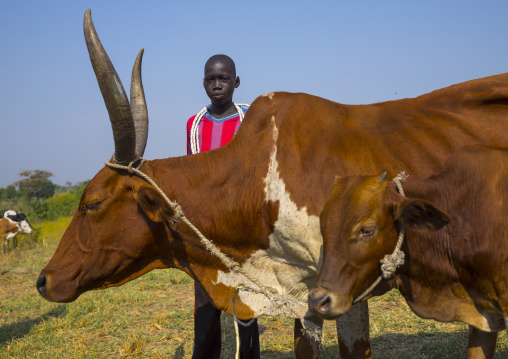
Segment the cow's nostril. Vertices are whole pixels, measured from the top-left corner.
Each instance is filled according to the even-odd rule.
[[[37,281],[36,286],[37,289],[41,296],[42,295],[44,297],[46,293],[46,277],[44,276],[40,276]]]
[[[331,300],[329,296],[325,296],[321,301],[319,305],[319,312],[324,313],[322,314],[330,312]]]
[[[309,305],[309,309],[315,313],[321,315],[326,315],[331,309],[332,302],[332,298],[328,295],[319,291],[314,290],[310,292],[308,300]]]

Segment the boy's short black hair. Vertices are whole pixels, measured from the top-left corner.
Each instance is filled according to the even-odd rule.
[[[227,67],[231,69],[234,78],[235,76],[236,78],[236,68],[235,63],[229,56],[222,54],[218,54],[211,56],[207,61],[204,67],[206,72],[206,67],[211,64],[219,61],[226,65]]]

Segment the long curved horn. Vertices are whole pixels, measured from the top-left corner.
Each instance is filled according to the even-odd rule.
[[[115,144],[115,152],[114,157],[117,163],[123,164],[127,164],[135,158],[135,129],[132,114],[126,94],[121,82],[110,60],[99,39],[94,27],[91,17],[91,11],[87,8],[84,18],[84,34],[89,54],[96,77],[108,111],[113,131],[113,135]]]
[[[148,114],[141,76],[141,66],[144,49],[141,49],[137,57],[132,70],[130,94],[130,105],[134,121],[136,137],[136,145],[135,149],[138,156],[143,156],[147,141],[148,133]]]

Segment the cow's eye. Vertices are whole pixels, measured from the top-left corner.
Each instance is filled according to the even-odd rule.
[[[102,202],[103,201],[97,201],[93,202],[89,202],[84,205],[82,210],[83,214],[87,214],[89,210],[97,210]]]
[[[374,235],[376,232],[377,227],[375,225],[371,224],[367,225],[365,225],[361,227],[361,228],[357,233],[356,238],[359,239],[365,239]]]

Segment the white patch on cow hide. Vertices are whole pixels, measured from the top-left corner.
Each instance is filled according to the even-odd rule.
[[[32,229],[29,224],[26,220],[24,220],[20,222],[19,223],[20,232],[26,234],[30,234],[32,231]]]
[[[274,92],[271,92],[264,94],[259,97],[267,97],[271,100],[273,98],[274,94]]]
[[[18,213],[12,210],[7,210],[4,214],[4,218],[7,218],[7,216],[14,216]]]
[[[18,232],[11,232],[7,233],[7,234],[4,239],[7,240],[11,238],[12,238],[17,235]]]
[[[264,190],[266,202],[278,203],[279,207],[278,218],[274,225],[274,231],[270,236],[270,247],[266,250],[257,251],[241,266],[243,270],[256,277],[259,282],[268,287],[275,288],[280,295],[287,295],[296,298],[306,305],[293,307],[294,315],[289,315],[272,303],[262,294],[246,291],[240,291],[239,298],[254,311],[256,316],[263,315],[285,315],[295,318],[303,316],[308,310],[306,304],[308,293],[316,281],[320,265],[322,245],[323,240],[320,231],[318,216],[312,216],[307,213],[306,207],[300,208],[292,201],[278,169],[277,152],[278,129],[275,125],[275,118],[272,116],[274,148],[271,155],[267,174],[264,180],[265,186]],[[250,284],[241,274],[218,272],[217,282],[230,286],[236,286],[240,283]]]

